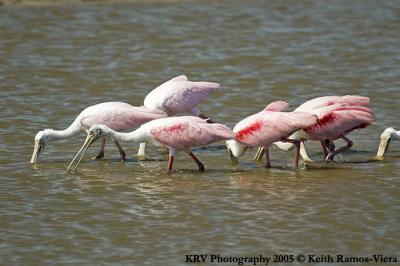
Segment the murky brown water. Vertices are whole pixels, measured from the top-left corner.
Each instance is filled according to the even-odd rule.
[[[50,7],[1,7],[0,12],[0,147],[2,151],[0,155],[0,264],[118,263],[123,264],[184,265],[185,254],[204,253],[244,256],[281,253],[296,254],[300,253],[366,255],[376,254],[399,255],[400,143],[393,143],[385,162],[371,161],[377,149],[380,134],[386,126],[400,127],[398,115],[400,100],[400,6],[398,1],[277,1],[268,3],[254,1],[184,2],[159,3],[70,5]],[[164,81],[179,74],[187,74],[191,79],[221,82],[223,88],[200,106],[203,112],[231,126],[244,117],[260,110],[268,103],[277,99],[289,101],[293,108],[307,99],[322,95],[360,94],[370,97],[378,119],[375,124],[350,135],[356,144],[351,151],[338,158],[339,164],[314,163],[298,171],[292,169],[292,152],[271,151],[273,169],[269,170],[251,160],[252,152],[245,155],[238,166],[232,165],[222,142],[195,151],[205,163],[206,172],[198,173],[193,162],[183,154],[178,157],[173,175],[165,176],[166,157],[151,147],[148,160],[140,161],[135,157],[137,144],[125,145],[130,159],[127,163],[118,162],[118,152],[109,144],[104,161],[84,161],[77,174],[64,176],[64,170],[85,136],[50,144],[37,165],[28,164],[33,147],[33,138],[37,131],[48,127],[64,129],[84,107],[103,101],[125,101],[139,106],[148,92]],[[310,144],[311,157],[322,158],[318,145]],[[95,148],[88,157],[98,152]]]

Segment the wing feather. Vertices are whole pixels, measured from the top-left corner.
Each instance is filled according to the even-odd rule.
[[[205,145],[213,142],[222,140],[233,139],[235,136],[231,129],[222,124],[214,123],[210,124],[206,122],[181,119],[177,119],[177,120],[158,126],[153,127],[150,132],[156,140],[163,144],[180,150],[184,150],[193,147]]]

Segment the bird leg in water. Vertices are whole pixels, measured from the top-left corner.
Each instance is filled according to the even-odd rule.
[[[104,153],[105,147],[106,139],[103,138],[101,143],[101,147],[100,151],[97,156],[96,156],[90,159],[96,159],[94,160],[100,159],[104,157]]]
[[[169,174],[172,170],[174,158],[174,156],[170,154],[169,157],[168,165],[167,170],[167,171]]]
[[[203,164],[192,152],[188,152],[189,155],[196,163],[198,165],[199,171],[204,171],[205,169],[204,165]]]
[[[253,158],[253,160],[257,161],[261,161],[265,151],[263,147],[259,147],[257,150],[257,152]]]
[[[176,150],[173,148],[169,148],[169,158],[167,170],[167,173],[170,173],[172,171],[174,159],[174,155],[176,154]]]
[[[300,155],[300,145],[301,141],[297,140],[289,139],[284,139],[280,141],[285,142],[287,142],[292,143],[296,145],[296,151],[295,155],[294,164],[295,168],[298,168]]]
[[[114,142],[118,149],[120,154],[120,159],[121,161],[125,161],[126,157],[126,154],[122,147],[118,141],[114,140]]]
[[[327,156],[328,154],[327,146],[326,145],[326,141],[325,143],[326,139],[325,141],[322,140],[320,141],[324,156],[324,160]]]
[[[349,149],[353,146],[353,142],[349,139],[344,136],[341,136],[342,139],[347,142],[346,146],[343,147],[337,150],[332,151],[326,156],[325,160],[328,161],[333,161],[333,160],[336,155]]]
[[[303,159],[304,162],[314,162],[308,155],[305,145],[304,141],[301,141],[300,146],[300,154]]]
[[[268,147],[263,147],[265,148],[261,149],[260,155],[261,154],[260,158],[261,157],[264,155],[262,154],[264,151],[265,155],[265,160],[266,158],[265,164],[266,168],[271,168],[270,158],[269,154],[269,150]]]
[[[145,155],[146,147],[146,143],[140,143],[140,144],[139,148],[138,153],[137,155],[140,156],[145,156],[146,154]]]

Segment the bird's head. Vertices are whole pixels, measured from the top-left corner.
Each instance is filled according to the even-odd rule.
[[[104,125],[93,125],[89,130],[86,139],[84,143],[78,152],[70,163],[66,171],[67,173],[70,168],[82,150],[84,150],[81,156],[74,169],[74,171],[76,170],[79,164],[89,147],[100,138],[106,137],[110,135],[112,131],[111,129]]]
[[[111,135],[112,130],[106,126],[101,124],[99,124],[91,126],[88,132],[88,137],[90,136],[94,138],[94,142],[95,141],[99,138],[103,137],[107,137]]]
[[[227,140],[226,143],[230,156],[231,160],[236,163],[238,162],[238,158],[242,156],[245,152],[247,148],[246,146],[236,140]]]
[[[44,129],[46,130],[39,131],[36,135],[34,139],[35,146],[34,147],[33,153],[31,158],[30,163],[36,163],[38,160],[40,155],[43,151],[48,142],[50,141],[51,137],[51,132],[54,130],[48,129]]]
[[[383,133],[381,135],[381,139],[376,158],[380,160],[383,160],[384,156],[384,154],[387,150],[389,147],[390,141],[391,143],[392,134],[395,133],[395,129],[394,129],[390,127],[386,129],[385,129]]]

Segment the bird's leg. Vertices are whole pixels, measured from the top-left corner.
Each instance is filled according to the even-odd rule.
[[[270,158],[269,154],[269,150],[268,147],[264,147],[263,150],[265,154],[265,167],[267,168],[271,168]],[[261,157],[262,159],[262,154]]]
[[[103,138],[101,144],[100,153],[99,151],[98,155],[90,159],[96,159],[94,160],[100,159],[104,157],[104,151],[105,147],[106,139]]]
[[[167,173],[170,173],[172,170],[174,158],[175,153],[176,155],[176,150],[172,148],[169,148],[169,158],[167,170]]]
[[[191,152],[188,152],[189,155],[196,163],[198,165],[199,171],[204,171],[205,169],[204,165],[203,164],[193,153],[194,152],[189,151]]]
[[[261,160],[263,156],[265,151],[263,147],[259,147],[257,150],[257,152],[253,159],[253,160],[257,161],[261,161]]]
[[[141,156],[145,156],[146,154],[145,155],[146,151],[146,143],[140,143],[140,144],[138,152],[138,154],[136,155]]]
[[[343,147],[339,149],[333,151],[329,153],[325,159],[327,161],[333,161],[334,157],[335,156],[340,153],[345,151],[349,149],[353,146],[353,142],[351,140],[344,136],[341,136],[342,139],[347,142],[346,146]]]
[[[320,141],[324,156],[324,158],[326,158],[328,154],[328,151],[326,146],[325,141],[322,140]]]
[[[295,168],[298,168],[300,155],[300,145],[301,141],[299,140],[287,139],[285,139],[281,141],[286,142],[292,143],[296,145],[296,150],[294,164]]]
[[[119,142],[116,140],[114,140],[114,142],[118,149],[120,154],[120,159],[121,161],[125,161],[126,157],[126,154]]]
[[[332,152],[334,151],[336,147],[333,141],[332,141],[328,139],[326,139],[325,142],[325,144],[329,151]]]
[[[300,146],[300,154],[303,159],[304,162],[313,162],[313,161],[308,155],[305,145],[304,141],[301,141]]]

